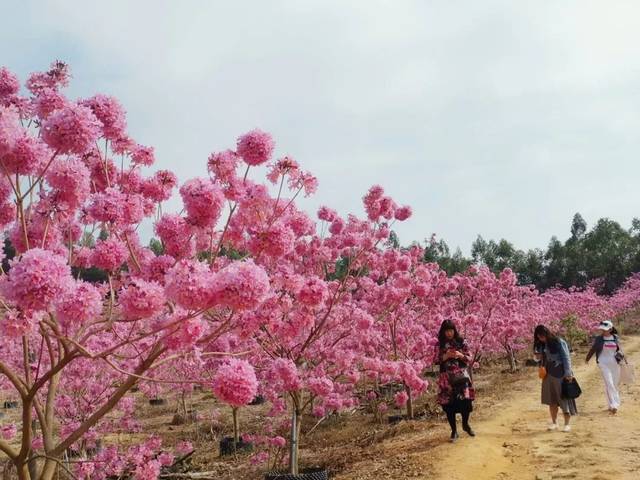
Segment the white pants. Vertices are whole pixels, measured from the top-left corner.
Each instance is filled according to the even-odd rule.
[[[620,406],[620,397],[618,389],[620,378],[620,366],[614,359],[606,360],[601,359],[599,365],[602,375],[609,409],[618,409]]]

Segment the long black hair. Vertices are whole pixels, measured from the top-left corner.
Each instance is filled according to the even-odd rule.
[[[463,339],[458,332],[455,323],[451,320],[447,319],[442,322],[438,335],[438,339],[440,348],[443,348],[448,341],[444,333],[448,330],[454,330],[454,336],[453,340],[459,344],[463,343]]]
[[[609,335],[619,335],[619,334],[616,328],[614,327],[612,327],[608,332]]]
[[[534,351],[540,351],[545,344],[538,339],[538,335],[546,337],[546,344],[551,351],[555,351],[559,343],[558,337],[553,333],[544,325],[537,325],[534,330]]]

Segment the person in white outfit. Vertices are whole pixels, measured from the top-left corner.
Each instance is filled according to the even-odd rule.
[[[618,386],[620,381],[620,363],[624,358],[617,333],[611,321],[607,320],[601,322],[598,326],[599,334],[595,339],[592,346],[587,355],[586,362],[588,362],[594,354],[603,378],[606,396],[610,413],[616,414],[620,406],[620,395],[618,390]]]

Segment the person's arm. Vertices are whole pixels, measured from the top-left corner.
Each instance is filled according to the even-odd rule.
[[[572,373],[570,354],[568,347],[566,343],[563,339],[559,339],[560,355],[563,365],[565,377],[573,377],[573,371]]]
[[[599,353],[598,352],[602,350],[602,347],[604,343],[603,337],[601,336],[597,336],[594,340],[592,346],[589,351],[586,358],[586,362],[588,363],[593,356],[594,355],[599,355]]]
[[[543,360],[543,354],[542,349],[534,344],[533,351],[534,358],[539,362],[542,362]]]
[[[465,341],[463,341],[459,348],[455,351],[455,355],[457,359],[467,364],[468,366],[472,364],[473,358],[467,345]]]
[[[586,357],[585,362],[588,363],[596,351],[596,346],[597,340],[595,340],[592,345]]]

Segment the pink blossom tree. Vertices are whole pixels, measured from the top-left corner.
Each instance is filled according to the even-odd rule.
[[[0,437],[0,449],[11,461],[20,479],[51,480],[66,449],[92,438],[106,426],[105,417],[117,407],[128,413],[131,404],[126,395],[137,382],[163,382],[159,370],[187,354],[204,358],[231,353],[206,350],[219,338],[238,329],[240,316],[258,307],[272,290],[265,268],[243,256],[232,260],[224,250],[251,251],[258,260],[263,249],[286,245],[288,232],[282,229],[280,208],[272,213],[269,234],[278,241],[271,243],[255,230],[252,216],[234,214],[253,204],[258,215],[266,198],[266,187],[248,179],[249,167],[268,160],[274,145],[269,135],[255,130],[239,139],[237,152],[212,155],[209,164],[211,176],[188,181],[179,189],[184,205],[184,214],[162,214],[161,203],[169,198],[177,184],[176,175],[163,170],[146,177],[141,170],[155,162],[153,149],[138,144],[127,135],[124,109],[115,98],[101,95],[73,102],[61,92],[69,78],[68,66],[58,61],[48,71],[35,73],[27,81],[27,96],[21,96],[16,76],[2,68],[0,78],[0,225],[18,253],[0,279],[2,349],[0,359],[2,385],[22,401],[22,417],[13,444]],[[141,245],[136,232],[143,220],[155,218],[155,230],[162,243],[163,255],[156,256],[152,250]],[[289,181],[308,191],[315,189],[315,178],[300,170]],[[104,271],[105,283],[94,285],[79,277],[88,267]],[[78,381],[99,377],[103,379],[83,386]],[[31,426],[35,418],[41,435],[36,438]],[[90,478],[97,478],[101,463],[97,462]],[[234,173],[244,163],[244,175]],[[221,219],[228,203],[227,220]],[[199,377],[184,382],[203,382]]]

